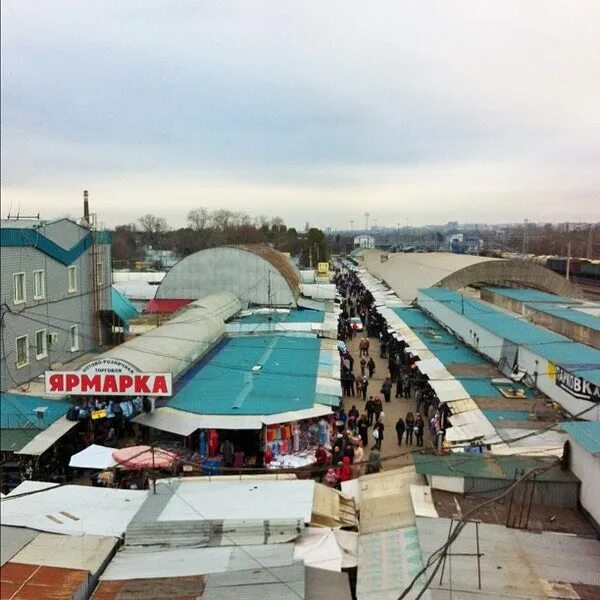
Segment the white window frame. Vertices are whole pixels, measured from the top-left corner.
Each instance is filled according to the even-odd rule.
[[[45,299],[46,295],[45,276],[45,270],[34,270],[33,273],[33,280],[34,294],[33,296],[34,300],[40,300]],[[40,286],[41,290],[40,294],[38,288],[36,281],[36,274],[41,274],[40,280],[41,284]]]
[[[27,300],[26,277],[26,272],[18,272],[13,274],[13,301],[15,305],[25,303]],[[17,278],[22,276],[23,283],[22,290],[23,293],[22,298],[17,298],[17,291],[18,287],[16,281],[17,283]]]
[[[72,293],[77,292],[78,281],[77,272],[77,266],[68,266],[67,269],[67,292]],[[71,273],[73,273],[73,286],[71,286]]]
[[[96,267],[96,271],[97,285],[100,286],[104,284],[104,280],[103,263],[100,259],[99,261],[98,259]]]
[[[36,360],[40,360],[48,356],[47,330],[48,329],[42,329],[35,331],[35,342]],[[42,353],[38,353],[38,334],[42,334],[43,345],[43,349]]]
[[[19,369],[29,365],[29,350],[28,335],[24,335],[22,336],[18,336],[15,340],[15,358],[16,368]],[[18,363],[19,356],[18,349],[19,344],[19,340],[23,339],[25,340],[25,362]]]
[[[70,335],[69,339],[71,344],[70,351],[75,352],[80,349],[79,330],[78,324],[71,326],[69,331]]]

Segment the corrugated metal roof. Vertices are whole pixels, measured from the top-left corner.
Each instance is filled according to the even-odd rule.
[[[314,404],[317,369],[320,347],[320,341],[315,337],[291,337],[255,336],[230,338],[221,349],[183,377],[181,386],[169,404],[173,408],[203,414],[234,415],[264,415],[312,408]]]
[[[89,575],[87,571],[32,565],[27,565],[9,562],[0,568],[0,585],[2,598],[13,598],[17,600],[37,600],[42,598],[46,600],[72,600],[76,598],[86,597],[88,586]]]
[[[2,392],[0,395],[0,427],[2,430],[7,429],[32,429],[43,430],[53,423],[66,413],[71,405],[69,401],[50,399],[38,396],[34,396]],[[43,419],[38,419],[35,412],[37,407],[42,407],[46,408]]]
[[[413,461],[417,472],[424,475],[509,480],[514,480],[515,474],[524,471],[528,471],[534,468],[545,468],[557,462],[553,459],[547,459],[523,456],[500,456],[492,454],[474,455],[462,453],[433,457],[435,456],[413,453]],[[536,480],[548,482],[578,482],[577,478],[570,472],[561,470],[560,465],[556,465],[547,471],[539,474]]]
[[[305,572],[306,581],[305,586],[305,590],[306,598],[310,600],[351,600],[352,598],[348,574],[344,572],[340,573],[335,573],[318,568],[312,567],[306,567]]]
[[[487,287],[486,289],[497,294],[523,302],[531,303],[535,303],[539,302],[544,303],[548,303],[559,302],[563,304],[583,304],[582,300],[557,295],[530,288],[515,288],[493,287]]]
[[[248,570],[288,566],[293,563],[294,544],[266,544],[264,545],[209,547],[203,548],[175,548],[164,550],[149,550],[133,549],[127,546],[117,553],[115,557],[101,577],[102,580],[145,579],[149,577],[183,577],[221,573],[231,573]]]
[[[209,575],[206,579],[206,589],[202,600],[287,600],[308,598],[305,594],[305,568],[303,563],[299,561],[289,566],[264,569],[257,568],[252,570]]]
[[[565,422],[560,425],[576,442],[582,446],[589,452],[595,455],[600,455],[600,422]]]
[[[502,338],[526,347],[537,354],[594,384],[600,385],[600,352],[586,345],[574,342],[568,338],[535,325],[497,309],[492,306],[443,288],[420,289],[421,297],[427,302],[427,298],[443,303],[446,308],[461,315]]]
[[[101,581],[92,596],[92,600],[196,600],[200,598],[204,598],[203,594],[205,587],[205,576],[194,576],[190,577],[174,577],[128,580]]]
[[[43,565],[49,567],[55,567],[88,571],[95,576],[110,558],[118,542],[118,538],[92,535],[75,536],[41,533],[13,557],[12,562],[33,565]]]
[[[441,585],[437,576],[432,582],[432,590],[445,590],[446,598],[451,588],[456,598],[468,593],[487,598],[508,597],[546,599],[546,595],[542,580],[600,585],[600,544],[597,540],[565,534],[529,532],[483,523],[479,524],[479,541],[481,554],[481,570],[482,590],[477,589],[477,562],[473,555],[477,550],[475,523],[466,526],[452,547],[451,565],[447,562],[444,578]],[[447,540],[450,523],[449,519],[430,519],[417,517],[418,538],[424,561]],[[461,552],[471,556],[460,556]]]
[[[39,532],[32,529],[21,527],[0,526],[0,566],[11,560],[18,552],[38,536]]]
[[[312,513],[314,484],[313,480],[252,480],[222,479],[211,481],[207,478],[183,478],[178,483],[176,495],[172,496],[161,513],[158,521],[245,519],[301,519],[306,523],[310,522]],[[165,485],[173,485],[169,480],[164,480]]]
[[[21,527],[28,527],[43,531],[72,535],[92,534],[96,535],[118,537],[123,535],[127,526],[144,501],[148,492],[76,485],[64,485],[26,496],[13,498],[9,497],[1,499],[0,524]]]
[[[40,456],[49,449],[62,437],[73,428],[78,425],[78,421],[68,421],[66,417],[62,416],[48,427],[41,431],[24,446],[19,450],[15,452],[17,454],[33,456]]]

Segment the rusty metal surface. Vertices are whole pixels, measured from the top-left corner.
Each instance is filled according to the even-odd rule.
[[[195,600],[204,594],[205,586],[205,576],[189,576],[187,577],[161,578],[127,580],[101,581],[90,600]]]
[[[88,584],[89,575],[87,571],[15,563],[9,562],[0,569],[0,599],[5,600],[38,600],[42,599],[53,600],[68,600],[83,597],[83,593]]]
[[[269,246],[261,244],[247,244],[245,245],[230,246],[243,249],[259,256],[266,260],[277,269],[286,280],[296,296],[299,296],[300,286],[301,282],[297,273],[285,255]]]

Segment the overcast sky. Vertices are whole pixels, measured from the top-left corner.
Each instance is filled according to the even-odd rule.
[[[474,0],[356,1],[346,0],[119,1],[2,0],[2,212],[41,213],[45,217],[80,214],[82,189],[89,189],[93,210],[107,226],[132,221],[147,211],[166,217],[172,226],[183,224],[188,210],[195,207],[222,208],[283,217],[288,224],[342,227],[363,224],[366,210],[379,225],[473,222],[600,220],[600,1]]]

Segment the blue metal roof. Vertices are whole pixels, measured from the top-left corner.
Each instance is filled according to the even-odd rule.
[[[488,290],[497,294],[520,301],[528,303],[535,303],[539,302],[548,303],[575,304],[580,304],[584,303],[580,300],[557,295],[529,288],[514,288],[492,287],[487,287]]]
[[[486,360],[468,347],[436,322],[419,309],[411,308],[391,308],[395,313],[415,332],[427,347],[445,366],[455,363],[462,363],[474,365],[479,364],[487,364]]]
[[[534,304],[526,303],[527,307],[580,325],[595,330],[600,331],[600,318],[591,314],[585,313],[578,310],[578,306],[568,306],[557,304],[536,303]]]
[[[600,385],[600,351],[530,323],[493,307],[480,301],[468,298],[456,292],[443,288],[429,288],[419,290],[424,299],[418,303],[427,308],[427,298],[444,304],[447,308],[477,324],[502,338],[525,347],[570,372],[596,385]]]
[[[112,309],[119,317],[125,323],[129,320],[139,315],[139,312],[130,300],[126,296],[113,286],[111,288],[111,295]]]
[[[600,422],[596,421],[581,422],[577,422],[565,422],[560,424],[561,427],[574,438],[574,440],[582,446],[589,452],[596,455],[600,455]]]
[[[66,414],[71,405],[70,401],[48,399],[42,397],[7,393],[3,391],[0,395],[0,429],[44,429]],[[34,410],[39,407],[47,407],[42,420],[38,420]]]
[[[314,406],[316,395],[316,382],[320,349],[320,339],[310,337],[260,336],[230,338],[219,349],[182,378],[181,385],[169,403],[170,407],[199,414],[228,415],[263,415],[310,408]]]

